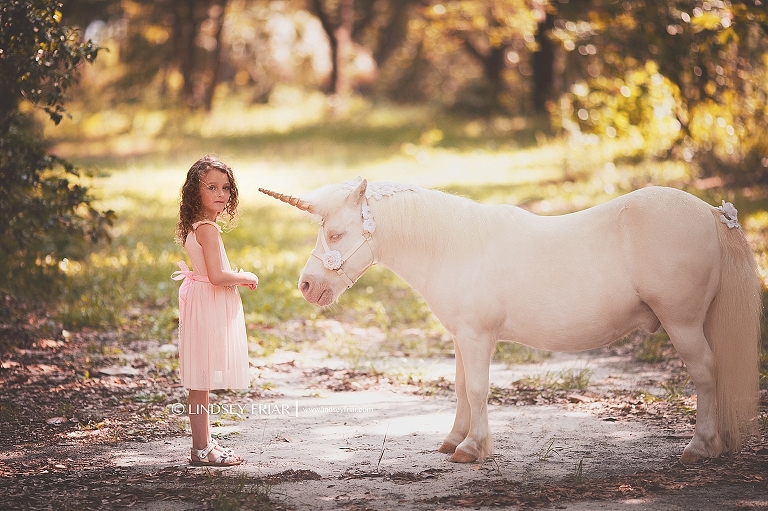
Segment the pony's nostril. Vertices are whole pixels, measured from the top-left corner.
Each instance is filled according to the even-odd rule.
[[[309,290],[310,284],[309,282],[305,280],[300,283],[300,290],[304,293],[305,293]]]

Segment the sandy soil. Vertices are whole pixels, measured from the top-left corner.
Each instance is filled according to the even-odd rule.
[[[632,362],[628,355],[605,350],[575,355],[557,354],[543,363],[508,367],[494,363],[491,373],[492,384],[503,389],[524,377],[556,374],[564,370],[592,370],[589,391],[566,392],[565,398],[539,404],[489,404],[490,425],[495,437],[495,454],[484,462],[462,465],[450,463],[436,449],[451,428],[456,402],[449,388],[432,388],[395,384],[387,378],[357,377],[345,369],[344,363],[311,352],[279,354],[255,363],[259,381],[268,381],[273,394],[254,399],[228,394],[215,402],[241,416],[225,415],[213,430],[220,442],[245,457],[246,463],[238,467],[214,470],[232,477],[247,476],[271,480],[269,499],[278,505],[299,510],[417,510],[478,509],[539,507],[576,510],[768,509],[768,459],[758,446],[752,450],[758,472],[740,480],[720,484],[707,468],[696,468],[700,484],[665,484],[666,480],[678,481],[690,469],[676,462],[693,429],[690,418],[617,413],[626,409],[626,399],[604,399],[641,389],[659,395],[671,376],[667,369]],[[190,443],[188,435],[154,442],[126,442],[110,453],[114,465],[129,471],[152,472],[185,465]],[[427,381],[452,382],[454,371],[452,359],[402,361]],[[170,500],[136,504],[133,509],[166,510],[197,509],[194,503]],[[715,463],[710,467],[713,474],[721,468]]]

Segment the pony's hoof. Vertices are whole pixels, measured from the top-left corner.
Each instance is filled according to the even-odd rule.
[[[703,456],[699,454],[690,452],[684,451],[679,460],[682,464],[688,465],[697,463],[707,458],[707,456]]]
[[[462,451],[457,449],[448,459],[449,462],[458,463],[471,463],[477,461],[478,457]]]
[[[711,458],[715,458],[722,454],[722,448],[719,440],[711,441],[709,445],[714,447],[707,448],[707,444],[701,441],[698,441],[695,436],[685,448],[680,458],[680,462],[684,464],[693,464]]]
[[[438,447],[438,452],[446,454],[452,454],[455,452],[457,445],[446,441],[445,440],[439,448]]]
[[[477,461],[482,457],[482,453],[477,448],[465,441],[465,442],[456,448],[455,451],[448,461],[456,463],[469,463]]]
[[[709,454],[693,448],[689,444],[684,450],[680,458],[680,462],[687,465],[690,464],[694,464],[707,459],[710,458]]]

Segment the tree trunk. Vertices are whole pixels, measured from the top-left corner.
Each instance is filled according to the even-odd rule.
[[[554,76],[555,49],[553,44],[549,37],[549,32],[554,26],[554,17],[545,13],[544,19],[538,25],[536,40],[539,49],[532,56],[533,83],[534,87],[533,94],[533,101],[534,107],[537,112],[546,112],[546,102],[552,97],[554,90],[553,82]]]
[[[408,32],[409,10],[413,2],[410,0],[401,0],[396,3],[395,11],[381,33],[377,47],[373,54],[374,60],[378,68],[381,69],[389,57],[400,47],[407,36]]]
[[[484,75],[493,85],[498,90],[503,90],[504,86],[502,73],[506,66],[506,60],[507,46],[503,45],[499,47],[491,47],[483,62]]]
[[[335,31],[336,47],[337,45],[334,65],[336,69],[335,85],[333,92],[338,98],[340,102],[345,103],[349,97],[351,92],[351,79],[349,71],[349,63],[352,52],[352,32],[354,28],[354,0],[340,0],[339,5],[339,16],[340,22]]]
[[[216,30],[215,36],[216,44],[211,56],[210,70],[208,70],[209,80],[206,86],[204,101],[205,111],[210,112],[212,108],[212,104],[216,87],[218,82],[221,64],[221,50],[224,19],[228,0],[219,0],[217,7],[218,11],[215,16]]]
[[[337,60],[338,45],[336,39],[336,30],[334,24],[333,24],[323,8],[322,0],[312,0],[312,8],[313,12],[320,21],[329,42],[331,57],[331,69],[329,89],[333,92],[336,88],[337,76],[337,68],[336,64]]]
[[[340,0],[338,6],[338,23],[333,23],[323,8],[323,0],[312,0],[312,6],[315,14],[318,18],[328,38],[330,46],[332,67],[330,79],[330,91],[335,97],[333,108],[335,112],[342,111],[346,106],[346,102],[351,92],[351,81],[349,73],[349,62],[352,51],[352,39],[355,17],[354,0]]]
[[[490,98],[487,105],[491,110],[504,109],[508,103],[504,98],[507,92],[507,88],[503,78],[503,72],[506,68],[506,57],[508,46],[504,45],[481,50],[468,40],[464,40],[464,45],[467,50],[482,66],[488,89],[487,93]]]
[[[175,33],[179,70],[183,78],[183,84],[181,92],[184,99],[191,100],[194,94],[194,87],[193,78],[194,69],[196,41],[199,27],[195,16],[196,6],[196,0],[181,0],[174,3],[175,7],[174,33]]]

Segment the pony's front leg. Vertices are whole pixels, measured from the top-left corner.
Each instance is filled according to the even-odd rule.
[[[495,344],[493,341],[472,339],[463,341],[457,337],[457,351],[461,353],[461,360],[463,367],[464,390],[469,408],[469,429],[466,436],[456,448],[449,461],[463,463],[473,462],[484,458],[492,453],[492,437],[489,430],[487,410],[487,403],[489,387],[489,371],[490,361]],[[459,393],[459,386],[457,380],[457,396]]]
[[[456,365],[455,388],[457,399],[457,408],[453,426],[450,432],[443,442],[438,451],[442,453],[451,454],[455,452],[456,448],[466,437],[470,427],[470,409],[469,402],[467,398],[466,381],[462,359],[461,350],[458,343],[454,339],[455,357]]]

